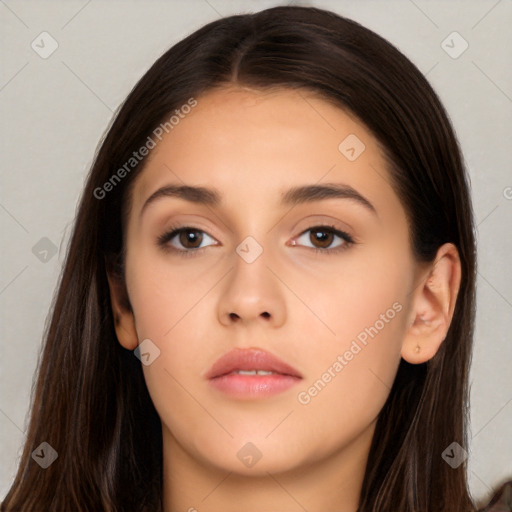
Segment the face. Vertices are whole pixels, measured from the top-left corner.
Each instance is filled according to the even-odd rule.
[[[133,334],[126,318],[120,341],[129,349],[146,339],[147,363],[143,368],[147,386],[163,425],[164,449],[211,467],[246,474],[284,471],[312,464],[344,452],[347,457],[367,450],[377,417],[389,393],[399,362],[403,339],[410,322],[411,299],[417,268],[411,250],[405,212],[391,185],[386,164],[375,138],[363,125],[342,110],[309,93],[286,90],[264,92],[237,88],[212,91],[197,99],[197,105],[170,130],[151,153],[151,158],[134,183],[126,235],[126,286],[133,313]],[[264,350],[293,367],[300,376],[274,392],[238,393],[214,386],[207,376],[213,364],[223,355],[236,348]],[[212,189],[206,197],[154,192],[173,185]],[[245,383],[266,377],[249,375],[236,377]],[[286,378],[275,376],[278,387]]]

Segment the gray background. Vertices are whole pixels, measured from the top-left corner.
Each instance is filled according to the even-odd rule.
[[[157,1],[26,1],[0,0],[2,36],[0,91],[1,125],[1,165],[0,226],[2,238],[0,287],[1,329],[0,461],[0,496],[4,496],[12,482],[24,437],[33,376],[39,352],[42,332],[63,259],[77,202],[96,147],[114,112],[138,79],[168,47],[209,21],[231,14],[260,10],[283,2],[227,0]],[[512,5],[510,1],[448,1],[402,0],[398,1],[334,1],[290,2],[328,8],[362,23],[394,43],[426,74],[452,118],[470,172],[479,246],[478,307],[474,356],[471,371],[471,441],[469,447],[469,480],[474,497],[487,497],[491,487],[512,473],[512,402],[511,342],[512,274],[510,269],[512,192],[511,153],[512,97]],[[442,42],[456,30],[470,46],[457,58],[453,58],[442,48]],[[32,41],[42,46],[39,35],[45,30],[59,43],[56,51],[45,60],[31,48]],[[452,52],[461,50],[462,40],[447,39]]]

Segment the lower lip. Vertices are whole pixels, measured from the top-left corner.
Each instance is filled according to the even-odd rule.
[[[265,375],[254,375],[230,374],[215,378],[209,379],[210,384],[215,388],[235,398],[263,398],[272,396],[288,390],[301,380],[299,377],[295,377],[288,375],[277,374]]]

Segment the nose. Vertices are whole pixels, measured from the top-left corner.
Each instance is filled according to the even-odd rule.
[[[220,323],[226,326],[237,324],[246,325],[256,323],[277,327],[284,323],[286,315],[286,306],[282,282],[275,277],[275,272],[269,268],[267,255],[265,250],[254,260],[248,259],[236,252],[232,256],[233,267],[222,287],[218,305],[218,315]]]

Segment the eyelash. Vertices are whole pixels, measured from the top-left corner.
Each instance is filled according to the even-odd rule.
[[[355,243],[354,239],[347,233],[338,229],[334,226],[326,225],[314,225],[299,234],[299,237],[312,230],[322,231],[334,234],[343,240],[344,242],[341,246],[330,249],[324,249],[312,247],[306,247],[317,254],[328,255],[333,255],[338,254],[346,250]],[[181,232],[187,230],[191,230],[207,234],[206,232],[198,228],[191,226],[171,226],[168,230],[157,238],[157,245],[165,250],[172,251],[184,257],[191,257],[195,256],[207,247],[195,249],[189,249],[185,250],[177,249],[168,245],[169,241]]]

